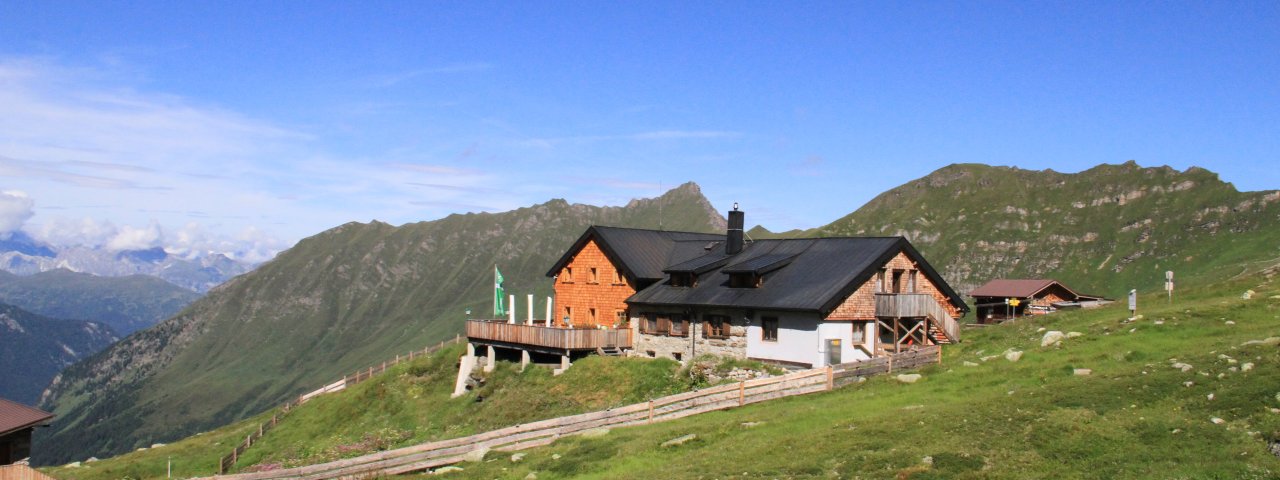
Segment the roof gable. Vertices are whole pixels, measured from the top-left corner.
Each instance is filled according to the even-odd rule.
[[[996,297],[1029,298],[1052,286],[1057,285],[1078,298],[1081,295],[1055,280],[1049,279],[995,279],[969,293],[971,297]]]
[[[575,242],[547,273],[548,278],[559,274],[590,241],[594,240],[608,258],[634,285],[643,280],[658,280],[664,277],[663,271],[667,266],[684,262],[706,255],[721,246],[725,235],[700,233],[623,228],[619,227],[590,226]]]
[[[23,429],[42,424],[53,418],[53,414],[28,406],[0,398],[0,436]]]

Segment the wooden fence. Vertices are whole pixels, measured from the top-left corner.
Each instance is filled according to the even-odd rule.
[[[468,320],[466,324],[466,336],[472,340],[485,340],[522,345],[538,346],[556,350],[594,350],[598,348],[628,348],[632,346],[631,329],[566,328],[519,324],[511,324],[504,322],[480,320]]]
[[[0,480],[56,480],[55,478],[44,474],[26,465],[4,465],[0,467]]]
[[[436,345],[429,346],[419,351],[412,351],[404,355],[398,355],[392,360],[382,362],[380,366],[373,366],[366,369],[359,370],[319,389],[302,395],[282,405],[279,411],[268,420],[258,425],[258,429],[246,436],[245,440],[236,445],[229,454],[220,458],[218,474],[223,474],[232,469],[242,454],[265,434],[277,425],[282,418],[294,408],[319,395],[340,391],[369,379],[402,362],[406,362],[432,353],[448,345],[452,345],[461,341],[460,335],[451,340],[443,341]]]
[[[599,428],[610,428],[653,423],[790,396],[826,391],[854,382],[859,377],[915,368],[941,361],[940,346],[928,346],[893,356],[796,372],[782,376],[750,380],[678,394],[608,410],[544,420],[459,438],[437,441],[317,465],[217,477],[222,479],[253,480],[287,478],[320,479],[384,476],[414,472],[461,462],[476,451],[515,451],[549,444],[561,437]]]

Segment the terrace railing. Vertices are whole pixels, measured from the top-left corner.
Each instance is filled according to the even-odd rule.
[[[593,350],[599,348],[632,348],[631,329],[595,329],[550,327],[537,325],[513,324],[504,321],[468,320],[466,326],[466,335],[468,339],[522,345],[527,345],[559,350]]]

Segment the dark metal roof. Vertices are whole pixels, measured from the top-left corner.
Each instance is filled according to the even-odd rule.
[[[764,274],[787,265],[799,254],[769,254],[763,255],[733,264],[723,270],[726,273],[745,273]]]
[[[696,258],[667,267],[662,271],[665,273],[672,273],[676,272],[700,274],[722,266],[729,261],[732,257],[724,253],[723,248],[718,250]]]
[[[969,310],[963,301],[904,237],[865,237],[861,238],[833,238],[758,240],[733,257],[728,266],[701,274],[693,287],[674,287],[660,281],[638,292],[627,300],[628,304],[645,305],[723,307],[807,311],[815,311],[825,315],[832,310],[877,272],[881,266],[901,252],[916,262],[924,275],[936,284],[958,309]],[[762,287],[754,288],[729,288],[728,277],[729,271],[750,271],[763,273]]]
[[[0,398],[0,436],[30,427],[43,424],[54,417],[54,415],[38,409]]]
[[[590,240],[594,239],[610,260],[634,283],[644,280],[656,280],[664,278],[663,270],[669,265],[675,265],[706,255],[717,250],[722,254],[725,235],[688,232],[680,232],[597,226],[591,226],[548,271],[547,276],[556,276]]]

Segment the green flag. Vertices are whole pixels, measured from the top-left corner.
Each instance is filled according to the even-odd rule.
[[[495,318],[505,318],[507,315],[507,308],[505,304],[505,293],[503,287],[504,278],[495,265],[495,276],[494,311]]]

